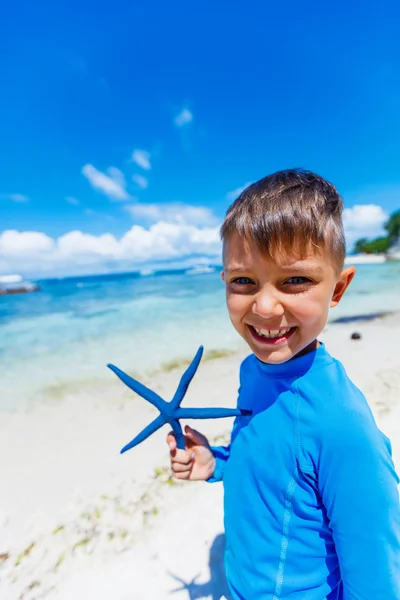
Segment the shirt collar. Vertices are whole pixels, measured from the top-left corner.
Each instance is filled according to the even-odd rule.
[[[295,357],[283,363],[277,364],[271,364],[265,363],[255,357],[256,362],[261,371],[267,376],[275,377],[297,377],[303,375],[311,369],[314,369],[332,363],[334,360],[327,351],[323,343],[319,342],[319,347],[299,357]]]

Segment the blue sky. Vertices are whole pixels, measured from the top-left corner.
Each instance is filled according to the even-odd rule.
[[[220,249],[214,234],[234,191],[277,169],[298,166],[317,171],[337,185],[345,200],[347,240],[378,234],[386,215],[400,207],[399,141],[400,137],[400,49],[397,30],[400,14],[398,2],[371,4],[336,2],[333,11],[319,2],[297,3],[205,1],[198,4],[180,1],[55,3],[46,0],[36,3],[25,2],[3,6],[0,42],[1,67],[0,130],[0,272],[24,271],[33,275],[127,269],[146,263],[216,260]]]

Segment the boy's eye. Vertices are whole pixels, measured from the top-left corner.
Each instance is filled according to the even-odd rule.
[[[299,276],[295,276],[290,278],[284,283],[298,285],[310,282],[310,279],[306,278],[308,277]]]
[[[233,278],[232,283],[233,283],[241,285],[252,284],[253,282],[254,281],[247,277],[239,277],[234,279]]]

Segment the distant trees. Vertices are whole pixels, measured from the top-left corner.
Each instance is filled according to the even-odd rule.
[[[373,240],[369,240],[366,238],[362,238],[356,241],[354,247],[354,253],[382,253],[387,251],[390,247],[400,236],[400,209],[391,215],[389,219],[384,225],[384,227],[388,233],[387,236],[376,238]]]
[[[397,240],[400,236],[400,209],[390,216],[389,220],[384,226],[387,231],[388,231],[388,235],[391,241]]]
[[[368,243],[368,238],[360,238],[355,242],[353,250],[354,253],[361,253],[365,251],[364,249],[365,247]]]
[[[366,238],[362,238],[357,241],[354,246],[354,252],[357,253],[369,253],[367,254],[376,253],[382,253],[387,251],[390,247],[390,243],[389,236],[377,238],[373,240],[368,241]]]

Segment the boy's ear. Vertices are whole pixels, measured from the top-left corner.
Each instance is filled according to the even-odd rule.
[[[330,305],[331,308],[336,306],[340,301],[344,294],[354,277],[357,269],[353,266],[349,266],[342,271],[338,280],[335,286]]]
[[[225,281],[225,275],[224,271],[225,270],[221,271],[221,275],[220,273],[222,281],[226,282]]]

